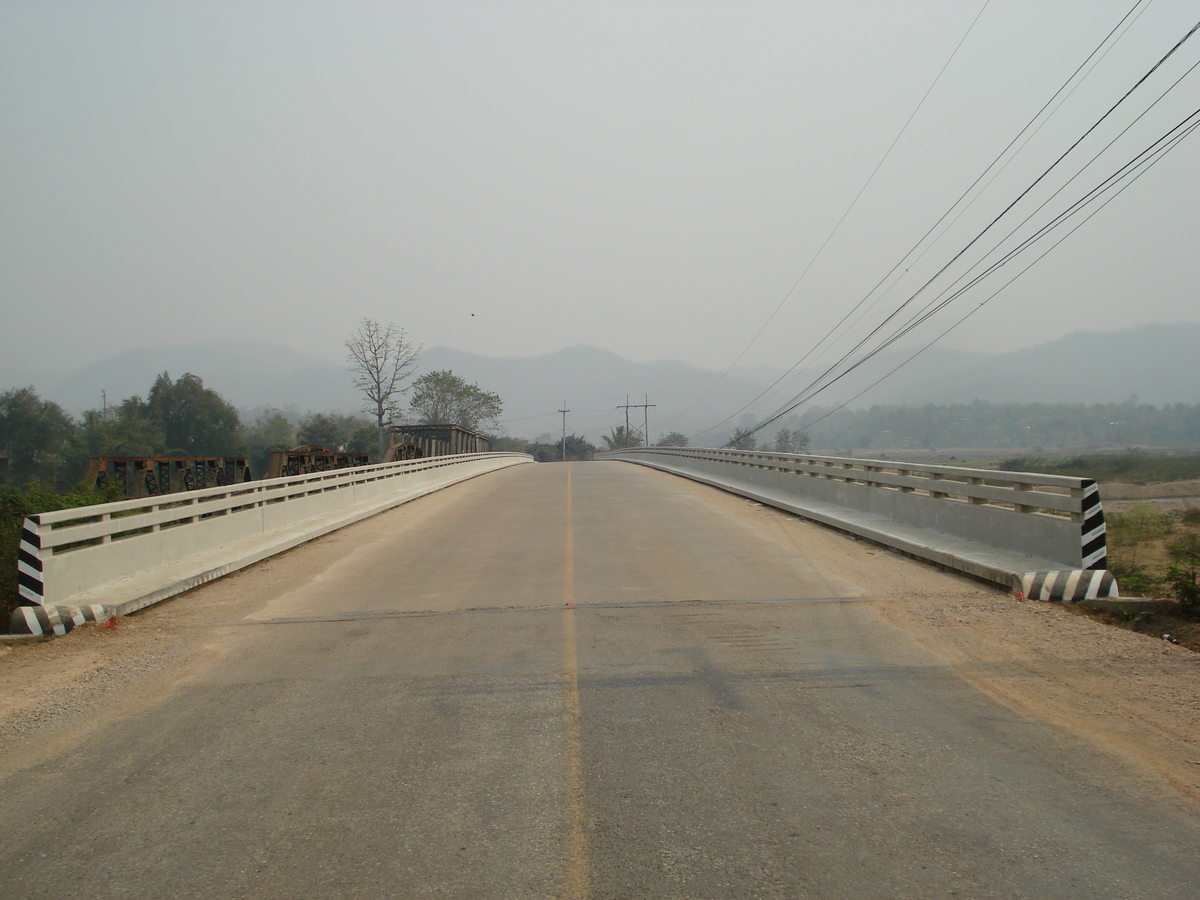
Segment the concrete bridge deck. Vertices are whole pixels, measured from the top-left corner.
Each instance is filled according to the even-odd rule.
[[[90,628],[0,658],[3,678],[38,677],[55,702],[12,707],[0,720],[0,896],[17,897],[711,897],[1192,898],[1200,880],[1200,808],[1148,769],[1032,709],[1018,710],[978,686],[994,673],[981,664],[958,665],[887,616],[887,606],[915,594],[1015,604],[1003,594],[660,471],[613,462],[515,467],[449,488],[149,610],[110,632]],[[48,666],[54,658],[83,681],[54,683]]]

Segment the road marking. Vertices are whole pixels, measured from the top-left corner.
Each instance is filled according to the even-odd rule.
[[[566,753],[565,810],[567,830],[564,854],[566,873],[561,897],[573,900],[586,900],[590,896],[588,848],[585,829],[584,790],[580,728],[580,705],[578,687],[578,663],[574,577],[574,545],[572,515],[572,468],[567,463],[565,558],[563,597],[564,668],[564,736]]]

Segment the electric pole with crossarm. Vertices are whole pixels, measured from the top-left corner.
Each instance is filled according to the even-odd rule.
[[[565,445],[565,420],[566,414],[571,411],[566,406],[566,402],[564,399],[563,408],[557,411],[563,415],[562,427],[561,458],[562,462],[566,460]]]

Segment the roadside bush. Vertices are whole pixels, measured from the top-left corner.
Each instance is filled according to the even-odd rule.
[[[1178,602],[1186,608],[1194,610],[1200,605],[1200,538],[1195,534],[1188,534],[1182,539],[1169,545],[1168,549],[1174,561],[1166,568],[1166,581]]]
[[[1122,595],[1139,596],[1153,596],[1158,590],[1160,586],[1160,580],[1150,571],[1145,567],[1137,564],[1110,559],[1108,569],[1116,579]]]

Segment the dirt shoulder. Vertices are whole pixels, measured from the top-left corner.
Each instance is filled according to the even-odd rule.
[[[1055,604],[1017,600],[1007,595],[981,597],[968,595],[956,598],[919,598],[881,603],[883,615],[952,665],[959,674],[1003,703],[1081,733],[1158,774],[1175,790],[1200,801],[1200,664],[1200,655],[1157,638],[1107,626]]]

